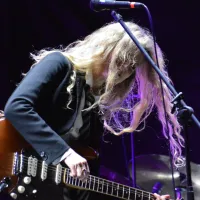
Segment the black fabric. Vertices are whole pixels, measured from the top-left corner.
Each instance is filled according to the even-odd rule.
[[[92,114],[92,121],[98,118],[95,112],[91,110],[84,115],[84,124],[83,128],[80,132],[80,137],[74,139],[68,132],[73,125],[76,118],[83,90],[84,89],[86,94],[85,107],[87,107],[95,101],[91,94],[89,86],[85,82],[84,76],[78,72],[77,74],[74,87],[72,91],[72,101],[69,106],[70,110],[66,107],[69,99],[69,95],[66,91],[67,84],[70,84],[70,76],[72,73],[72,63],[64,56],[60,52],[50,54],[41,60],[39,63],[35,64],[18,86],[9,99],[5,107],[5,116],[13,125],[18,131],[32,146],[41,157],[46,160],[47,164],[51,163],[67,151],[70,147],[69,145],[72,141],[78,144],[78,142],[83,143],[95,148],[99,148],[100,137],[101,133],[97,134],[94,130],[97,124],[90,122]],[[90,195],[88,191],[82,191],[66,188],[64,192],[65,199],[71,199],[75,200],[88,199]],[[95,160],[90,170],[93,175],[98,175],[99,160]],[[63,134],[69,136],[65,141],[62,138]]]
[[[83,135],[89,138],[91,138],[87,135],[90,134],[91,134],[90,128],[91,114],[91,110],[83,110],[82,113],[83,125],[80,129],[79,131],[81,136],[82,135]],[[94,104],[95,100],[93,96],[91,94],[90,90],[90,86],[87,84],[86,83],[85,90],[85,104],[84,109],[86,109],[92,105]],[[85,139],[88,141],[86,138]]]
[[[72,72],[72,66],[69,60],[59,52],[56,52],[48,55],[37,64],[32,67],[32,68],[18,86],[9,99],[4,109],[6,118],[9,120],[18,131],[32,146],[40,156],[44,158],[49,165],[51,163],[70,148],[68,144],[59,136],[67,133],[72,126],[75,120],[80,101],[83,88],[85,84],[85,80],[81,77],[77,76],[74,88],[72,92],[73,98],[72,102],[69,106],[73,109],[66,109],[66,104],[68,100],[68,94],[66,91],[66,85],[69,84],[69,78]]]
[[[94,110],[93,109],[85,110],[95,103],[95,99],[94,98],[91,94],[90,89],[90,87],[87,83],[84,88],[85,92],[85,103],[82,113],[81,111],[81,115],[83,122],[83,124],[79,131],[79,135],[78,139],[81,143],[85,145],[89,145],[90,143],[90,142],[95,134],[90,131],[91,123],[91,116]],[[97,147],[98,146],[92,145],[92,147],[96,149]]]

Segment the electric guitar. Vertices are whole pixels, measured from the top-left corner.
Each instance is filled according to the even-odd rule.
[[[19,199],[21,195],[30,196],[29,187],[34,179],[40,179],[45,185],[45,181],[51,179],[56,185],[63,184],[64,186],[75,187],[73,188],[88,190],[116,197],[120,199],[133,200],[156,200],[153,194],[145,191],[134,188],[114,182],[91,175],[87,179],[87,181],[83,182],[77,178],[74,178],[69,175],[70,171],[69,169],[64,167],[60,164],[55,166],[51,165],[48,166],[44,161],[40,159],[28,152],[23,153],[22,149],[31,149],[30,145],[29,145],[7,120],[2,116],[0,119],[0,184],[0,188],[4,187],[13,199]],[[95,152],[91,149],[81,149],[82,155],[87,159],[92,159],[96,158]],[[30,192],[35,193],[38,191],[35,189]]]

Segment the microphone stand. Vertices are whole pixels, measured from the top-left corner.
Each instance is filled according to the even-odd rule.
[[[191,107],[187,106],[183,99],[182,93],[177,93],[173,86],[169,83],[167,79],[162,73],[158,67],[154,62],[147,52],[142,46],[129,29],[124,22],[121,15],[117,13],[114,9],[111,13],[111,14],[116,22],[119,22],[124,29],[136,45],[144,55],[147,60],[151,65],[157,73],[162,80],[166,85],[175,97],[172,102],[174,106],[172,110],[173,113],[176,109],[178,111],[178,115],[179,119],[183,119],[184,120],[180,120],[184,123],[185,145],[186,155],[186,164],[187,184],[187,199],[190,200],[194,200],[194,194],[191,177],[191,171],[190,162],[189,151],[188,130],[188,122],[189,120],[193,121],[200,129],[200,123],[193,113],[193,109]],[[136,172],[131,172],[134,173]]]

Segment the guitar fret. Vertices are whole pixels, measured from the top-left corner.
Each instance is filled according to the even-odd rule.
[[[129,190],[130,194],[129,199],[133,200],[137,200],[137,190],[130,188],[129,187],[130,192]]]
[[[104,179],[102,182],[102,192],[103,194],[104,183]]]
[[[130,188],[128,186],[122,185],[122,196],[120,196],[124,199],[125,199],[129,200],[130,198]]]
[[[93,191],[95,187],[95,176],[92,178],[94,178],[93,187]]]
[[[98,193],[99,184],[99,180],[96,176],[96,178],[94,182],[94,191],[97,191]]]
[[[113,187],[112,186],[112,182],[108,181],[107,184],[107,194],[112,195],[113,191],[112,193]]]
[[[136,200],[137,196],[137,190],[135,190],[135,200]]]
[[[103,194],[107,194],[107,181],[105,180],[103,180],[103,188],[102,192]]]
[[[95,177],[91,176],[90,177],[90,181],[91,181],[90,185],[90,189],[94,191],[94,186],[95,184],[94,179],[95,181]]]
[[[124,186],[122,186],[123,189],[122,198],[124,198]]]
[[[98,181],[97,192],[99,189],[99,179],[98,177]]]
[[[117,197],[119,197],[119,183],[117,186]]]
[[[103,183],[102,179],[99,179],[99,192],[103,192]]]
[[[100,178],[98,179],[99,185],[98,191],[101,192],[101,188],[102,190],[101,185],[101,179]]]
[[[140,194],[137,196],[141,199],[139,200],[143,200],[143,191],[140,191]]]
[[[118,184],[117,183],[113,183],[113,195],[118,197]]]
[[[75,186],[77,186],[77,178],[75,178]]]
[[[89,176],[89,189],[92,189],[90,188],[91,186],[91,176]]]
[[[80,188],[80,179],[78,179],[78,185]]]
[[[150,194],[149,195],[148,199],[150,200],[154,200],[155,198],[153,194],[149,193],[146,194]]]
[[[106,192],[108,195],[108,181],[107,184],[107,188]]]
[[[118,184],[117,188],[118,192],[117,190],[117,196],[121,198],[124,198],[124,194],[125,196],[124,191],[124,185]],[[126,198],[127,198],[127,197],[126,196]]]
[[[113,195],[113,183],[112,181],[112,185],[111,188],[112,186],[112,191],[111,195]]]
[[[142,200],[143,199],[142,196],[143,198],[143,193],[141,194],[139,193],[139,189],[138,192],[136,196]]]

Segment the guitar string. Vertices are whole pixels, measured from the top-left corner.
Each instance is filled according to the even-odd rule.
[[[97,177],[90,175],[93,179],[100,179],[105,181],[109,183],[109,186],[112,186],[113,188],[113,182],[114,184],[118,184],[120,188],[120,185],[121,185],[123,189],[124,186],[122,184],[119,184],[105,179]],[[133,189],[138,191],[139,192],[143,193],[144,195],[146,193],[151,194],[151,193],[137,189],[129,187],[131,188],[129,189],[132,189],[133,191]],[[48,169],[50,169],[52,171],[56,171],[55,167],[57,166],[52,167],[54,166],[49,166]],[[70,169],[67,168],[63,168],[62,166],[62,171],[63,173],[65,169],[68,171],[68,175],[71,177],[69,174]],[[42,165],[40,160],[38,163],[39,167],[40,166]],[[97,184],[99,181],[96,181]],[[74,177],[71,178],[76,179]],[[27,158],[25,157],[24,157],[25,159]],[[114,188],[118,188],[116,187],[114,187]],[[127,187],[126,185],[125,187]]]
[[[91,178],[93,178],[92,182],[94,180],[96,181],[93,183],[98,183],[100,182],[95,179],[100,179],[105,181],[109,183],[109,186],[113,187],[113,188],[118,189],[122,189],[124,186],[122,184],[120,184],[114,182],[101,178],[90,175]],[[135,193],[139,195],[140,194],[142,194],[145,198],[145,196],[148,197],[149,197],[150,194],[153,198],[154,197],[152,193],[144,191],[134,188],[130,187],[131,191],[132,190],[138,191]],[[52,171],[56,171],[56,166],[52,167],[54,166],[49,166],[48,169],[50,169]],[[69,174],[70,169],[62,167],[62,172],[64,172],[65,168],[68,172],[67,175],[69,175],[71,177]],[[118,184],[119,186],[120,187],[120,185],[121,185],[121,188],[120,188],[114,186],[114,188],[113,186],[113,184]],[[40,166],[42,165],[40,160],[39,162],[38,160],[38,165]],[[130,191],[129,190],[129,189],[127,190],[127,188],[125,188],[124,187],[125,191]],[[71,178],[75,179],[74,177]],[[24,158],[26,158],[25,156]],[[126,187],[128,186],[125,186]]]
[[[107,187],[106,189],[108,192],[108,188],[109,186],[121,192],[123,192],[123,199],[124,197],[124,193],[125,191],[126,195],[130,193],[131,194],[135,194],[138,198],[138,196],[147,197],[149,200],[149,197],[155,199],[155,196],[152,194],[151,193],[147,194],[149,192],[141,192],[139,190],[130,187],[130,191],[127,186],[116,183],[112,182],[115,184],[115,187],[113,184],[109,184],[109,181],[106,180],[98,177],[97,176],[95,180],[95,177],[96,176],[92,177],[93,176],[91,174],[90,177],[94,178],[93,180],[92,178],[92,180],[88,178],[88,182],[81,184],[86,184],[86,188],[89,183],[98,183],[98,188],[100,184],[100,187],[97,191],[108,194],[109,193],[103,192],[105,191],[105,187]],[[69,178],[66,183],[70,185],[74,185],[74,181],[76,181],[76,179],[70,176],[68,171],[67,175]],[[121,195],[114,195],[119,197]],[[96,180],[97,179],[99,179],[99,181]],[[79,182],[78,185],[79,187]],[[117,187],[116,184],[118,185]],[[85,186],[80,186],[83,187]],[[95,191],[94,188],[93,190]],[[136,192],[137,191],[138,191],[140,192]],[[71,179],[73,180],[70,180]],[[90,186],[89,187],[90,189]],[[116,194],[116,191],[115,192]]]
[[[69,172],[67,175],[68,177],[68,181],[64,182],[63,180],[62,183],[69,185],[76,186],[80,188],[88,189],[95,192],[99,192],[104,194],[111,195],[118,197],[122,197],[124,198],[127,196],[131,196],[135,195],[135,197],[142,198],[147,198],[150,200],[154,200],[155,198],[156,197],[152,194],[145,192],[145,191],[141,193],[142,192],[138,191],[136,193],[136,190],[130,187],[130,191],[126,185],[124,188],[119,184],[118,183],[119,187],[116,186],[116,182],[114,187],[114,185],[109,185],[107,180],[104,181],[107,181],[103,183],[103,179],[101,179],[102,182],[99,182],[95,179],[94,180],[90,174],[91,179],[87,179],[87,181],[85,182],[80,181],[79,180],[78,185],[76,181],[80,179],[69,176]],[[55,176],[51,175],[50,174],[49,178],[55,178]],[[108,189],[108,187],[112,187]],[[97,185],[96,185],[98,183],[98,188]],[[107,186],[106,184],[107,182]],[[112,194],[111,192],[112,190]]]
[[[128,186],[127,186],[113,182],[102,178],[96,177],[92,175],[89,176],[93,179],[90,179],[94,182],[92,183],[99,183],[100,180],[105,181],[108,185],[109,186],[110,186],[115,189],[123,189],[124,187],[124,191],[128,191],[129,192]],[[154,198],[154,195],[151,193],[144,191],[134,188],[130,187],[130,191],[131,190],[138,195],[142,195],[144,197],[148,197],[149,199],[149,195]],[[64,172],[65,168],[67,171],[67,175],[71,177],[71,178],[75,180],[75,178],[70,176],[69,173],[70,173],[70,169],[66,168],[62,167],[62,172]],[[52,171],[56,171],[56,166],[48,166],[48,169]],[[24,160],[24,161],[28,161],[28,157],[23,156]],[[38,165],[41,166],[42,166],[42,165],[41,161],[38,161]],[[119,186],[116,187],[114,184],[118,184]],[[99,181],[97,180],[95,179],[99,179]],[[89,180],[88,177],[87,180]],[[134,190],[136,191],[133,191]]]

